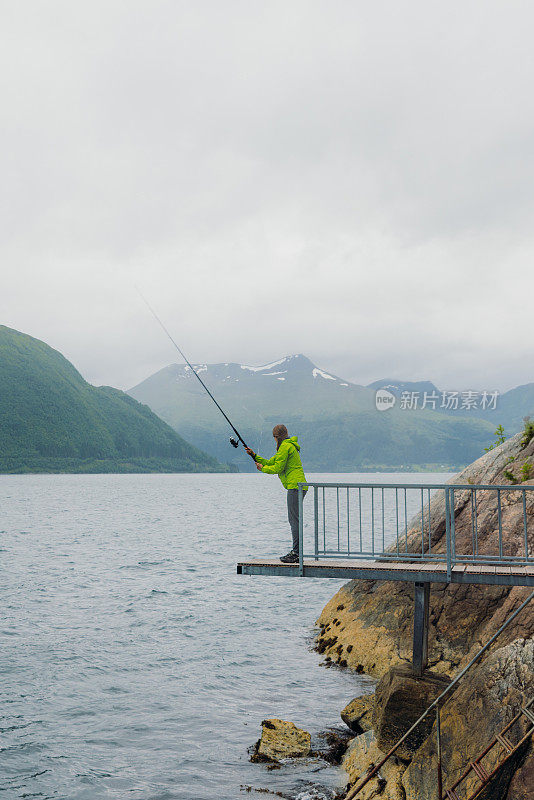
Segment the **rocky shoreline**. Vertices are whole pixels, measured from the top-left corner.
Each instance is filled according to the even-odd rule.
[[[324,657],[326,663],[378,678],[375,694],[355,698],[340,714],[353,736],[341,761],[350,788],[384,758],[391,747],[532,591],[521,587],[445,585],[432,584],[429,641],[429,668],[420,680],[413,676],[411,668],[413,620],[413,587],[407,583],[352,580],[341,588],[325,607],[317,622],[316,648]],[[441,729],[444,787],[451,786],[534,694],[534,601],[519,614],[482,658],[463,679],[441,710]],[[434,800],[437,796],[435,721],[431,718],[428,725],[408,741],[358,795],[361,800]],[[526,478],[522,483],[533,484],[530,467],[534,454],[534,438],[519,434],[484,455],[449,482],[459,484],[506,484]],[[498,772],[493,782],[476,797],[482,800],[534,800],[534,745],[533,736]],[[512,555],[524,551],[523,516],[525,510],[531,522],[529,536],[529,551],[534,553],[534,496],[527,498],[526,510],[518,497],[503,497],[503,528],[506,532],[506,549]],[[431,511],[432,549],[444,551],[445,509],[443,498],[432,498]],[[459,490],[455,512],[456,537],[459,542],[471,536],[468,493]],[[495,517],[488,499],[480,495],[478,534],[481,548],[495,532]],[[529,728],[525,719],[508,732],[514,745]],[[499,750],[494,747],[483,764],[489,773],[498,765]],[[470,796],[480,784],[473,776],[462,785],[462,799]],[[409,525],[408,540],[411,548],[416,543],[417,516]]]
[[[524,701],[525,693],[533,689],[534,640],[520,639],[496,650],[476,667],[441,710],[441,731],[445,786],[451,785],[462,773],[469,762],[480,755],[503,726],[513,718]],[[351,741],[342,763],[351,786],[363,778],[373,765],[378,763],[407,729],[445,686],[447,679],[434,673],[427,672],[422,680],[411,678],[407,667],[394,667],[385,674],[379,683],[375,694],[352,702],[348,708],[360,702],[362,706],[350,718],[353,729],[368,728]],[[430,718],[428,726],[415,738],[408,741],[357,796],[367,800],[378,795],[385,800],[432,800],[437,796],[435,719]],[[483,796],[487,800],[531,800],[534,796],[534,762],[531,741],[507,767]],[[473,777],[463,785],[461,797],[468,797],[480,784]],[[496,752],[489,753],[484,765],[488,773],[497,765]],[[525,734],[527,726],[524,721],[513,736]],[[345,718],[349,716],[346,709],[342,714]],[[363,708],[364,717],[358,717]]]

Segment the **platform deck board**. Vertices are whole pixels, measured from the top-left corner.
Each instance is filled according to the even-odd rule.
[[[303,577],[380,580],[439,583],[448,583],[534,586],[534,565],[478,565],[458,564],[453,567],[449,581],[446,563],[429,562],[341,559],[324,559],[304,558]],[[299,564],[285,564],[276,559],[256,559],[240,561],[237,566],[237,574],[291,577],[299,577]]]

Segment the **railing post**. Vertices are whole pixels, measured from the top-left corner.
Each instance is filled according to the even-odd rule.
[[[451,500],[450,498],[450,511],[451,515],[450,532],[451,556],[451,566],[455,566],[456,562],[456,553],[455,530],[455,498],[454,489],[452,486],[450,489]]]
[[[446,534],[446,551],[447,573],[447,579],[449,583],[451,579],[451,523],[449,487],[445,487],[445,512]]]
[[[497,496],[498,518],[498,523],[499,545],[499,557],[502,562],[503,552],[503,547],[502,514],[501,490],[497,488]]]
[[[526,492],[523,488],[522,495],[523,516],[524,534],[525,556],[525,560],[527,563],[529,559],[528,542],[528,525],[527,521],[526,500]]]
[[[301,482],[298,485],[298,497],[299,519],[299,576],[303,576],[303,552],[304,548],[303,541],[303,529],[304,525],[303,520],[303,488]]]
[[[421,677],[428,665],[428,640],[430,593],[430,582],[415,582],[414,587],[414,619],[413,642],[413,672],[416,677]]]
[[[318,513],[319,515],[318,506],[318,487],[314,485],[314,552],[315,560],[318,561],[319,537],[319,522]]]
[[[336,488],[337,504],[337,548],[338,554],[340,551],[340,516],[339,493],[339,487]]]
[[[374,519],[375,515],[374,510],[374,487],[371,487],[371,526],[372,548],[372,555],[374,559],[375,553],[375,546],[374,523]]]

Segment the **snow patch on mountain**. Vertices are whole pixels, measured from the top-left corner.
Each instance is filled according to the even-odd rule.
[[[205,364],[201,364],[199,365],[192,365],[194,366],[194,370],[198,373],[203,372],[208,370],[208,366]],[[190,367],[186,365],[184,368],[185,373],[186,372],[190,371]]]
[[[332,380],[336,381],[336,378],[323,371],[318,368],[314,368],[313,371],[313,377],[315,378],[319,376],[320,376],[325,379]]]
[[[288,358],[284,358],[274,362],[268,364],[260,366],[254,366],[240,365],[242,370],[247,370],[253,372],[261,372],[265,370],[269,370],[286,362]]]

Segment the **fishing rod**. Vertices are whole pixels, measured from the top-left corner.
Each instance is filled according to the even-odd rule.
[[[229,441],[234,448],[238,448],[241,441],[245,449],[249,449],[246,443],[225,412],[201,378],[198,373],[189,361],[182,350],[178,345],[164,324],[137,286],[135,287],[141,298],[153,316],[165,333],[207,393],[231,427],[237,438],[231,437]]]

